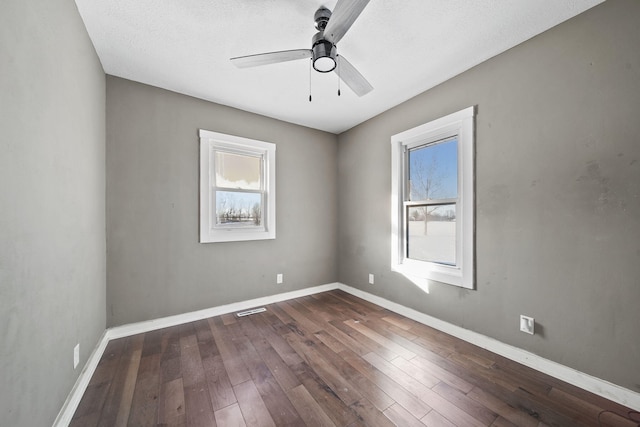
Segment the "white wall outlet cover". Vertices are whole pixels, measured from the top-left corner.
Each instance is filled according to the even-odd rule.
[[[527,316],[521,315],[520,318],[520,331],[533,335],[534,333],[535,323],[534,318]]]
[[[74,369],[76,369],[79,363],[79,342],[74,348],[73,363]]]
[[[277,280],[276,278],[277,284],[282,284],[283,282],[283,274],[279,273],[278,275],[277,273]]]
[[[371,274],[370,272],[369,277],[369,284],[374,284],[374,274]]]

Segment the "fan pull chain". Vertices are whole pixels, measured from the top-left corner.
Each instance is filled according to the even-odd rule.
[[[310,64],[309,71],[310,69],[309,76],[309,102],[312,102],[311,87],[312,73],[312,69],[313,59],[310,60]]]
[[[337,66],[338,84],[338,96],[341,96],[341,92],[340,87],[341,83],[340,72],[340,63],[341,62],[337,61]]]

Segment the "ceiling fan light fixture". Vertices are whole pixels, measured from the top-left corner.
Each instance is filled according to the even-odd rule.
[[[317,33],[314,37],[314,43],[312,49],[313,67],[317,72],[326,73],[333,71],[336,67],[336,62],[337,50],[334,44],[322,38],[322,33]]]
[[[314,60],[313,65],[314,69],[319,72],[323,73],[327,73],[333,71],[336,67],[336,63],[334,59],[328,56],[324,56],[326,57],[321,57]]]

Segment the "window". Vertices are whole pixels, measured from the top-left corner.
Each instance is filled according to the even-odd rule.
[[[270,239],[275,239],[275,144],[204,130],[200,130],[200,243]]]
[[[474,288],[474,126],[475,107],[469,108],[392,136],[392,269],[411,277],[434,280],[470,289]]]

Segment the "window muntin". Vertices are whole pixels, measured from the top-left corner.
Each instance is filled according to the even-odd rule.
[[[212,242],[269,239],[275,238],[275,144],[208,131],[200,130],[201,150],[200,191],[200,242]]]
[[[405,274],[409,278],[428,279],[472,289],[474,285],[474,126],[475,107],[469,108],[392,136],[392,270]]]

